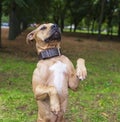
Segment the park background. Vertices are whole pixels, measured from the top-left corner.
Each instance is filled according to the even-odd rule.
[[[0,3],[0,59],[0,122],[35,122],[37,117],[37,107],[32,90],[31,79],[33,70],[36,66],[38,59],[35,48],[35,44],[27,45],[25,41],[27,34],[34,29],[36,25],[44,23],[50,22],[58,24],[61,30],[62,34],[62,53],[70,58],[75,67],[77,58],[81,57],[86,60],[86,65],[88,73],[87,80],[81,81],[77,92],[69,91],[69,100],[67,109],[65,117],[68,122],[120,122],[120,81],[120,0],[87,0],[89,1],[81,0],[14,0],[1,0]]]

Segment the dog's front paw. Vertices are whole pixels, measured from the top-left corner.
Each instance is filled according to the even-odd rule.
[[[86,69],[79,69],[81,68],[77,69],[77,70],[76,74],[79,79],[82,80],[86,79],[87,73]]]
[[[85,64],[85,60],[80,58],[80,59],[77,60],[76,74],[77,76],[80,80],[84,80],[86,78],[87,74],[87,72]]]
[[[55,105],[51,105],[51,111],[55,114],[57,115],[59,113],[60,109],[60,105],[58,104],[53,104]]]

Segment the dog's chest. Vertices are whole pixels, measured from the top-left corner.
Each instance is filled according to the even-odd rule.
[[[58,61],[50,67],[49,70],[53,72],[53,79],[54,85],[59,93],[61,93],[62,89],[66,83],[64,82],[65,80],[65,74],[67,71],[66,64],[63,63],[59,61]]]

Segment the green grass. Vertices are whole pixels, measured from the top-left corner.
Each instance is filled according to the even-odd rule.
[[[77,34],[78,33],[89,34],[87,33],[92,34],[92,31],[87,32],[89,31],[87,29],[85,30],[76,29]],[[118,34],[116,30],[114,32],[113,30],[112,36],[117,36]],[[102,31],[101,34],[103,35],[107,35],[107,32]],[[64,32],[70,32],[70,29],[64,29]],[[94,31],[93,34],[98,34],[98,31]],[[72,32],[74,33],[73,29]]]
[[[81,83],[79,87],[79,91],[75,93],[71,92],[70,93],[69,109],[71,110],[69,114],[73,115],[72,121],[76,122],[120,122],[120,93],[119,95],[120,87],[120,56],[119,58],[120,52],[114,51],[97,51],[97,50],[93,52],[91,51],[87,51],[83,52],[84,58],[85,56],[88,72],[88,76],[86,80],[82,82]],[[74,99],[74,102],[71,100]],[[72,105],[72,109],[71,107]]]
[[[67,111],[65,116],[68,121],[69,122],[120,122],[120,66],[120,51],[108,50],[101,51],[96,49],[95,51],[91,50],[83,50],[81,54],[72,55],[68,55],[74,64],[75,66],[76,58],[77,57],[84,57],[86,60],[86,64],[88,72],[88,76],[86,80],[85,81],[81,81],[77,92],[69,91],[69,100]],[[20,58],[3,53],[0,53],[0,122],[35,122],[37,117],[37,106],[32,92],[32,88],[31,81],[32,73],[36,65],[36,62],[31,61],[27,61],[21,58]]]
[[[31,82],[31,78],[33,70],[35,66],[35,63],[26,61],[21,60],[23,59],[19,59],[16,57],[11,57],[7,55],[5,56],[5,54],[0,54],[0,122],[34,122],[37,114],[36,115],[37,109],[36,105],[32,91]],[[7,56],[7,59],[6,57]]]

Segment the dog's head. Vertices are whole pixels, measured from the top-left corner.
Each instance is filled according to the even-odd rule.
[[[60,30],[58,26],[58,25],[50,23],[46,24],[43,24],[39,26],[39,27],[28,34],[26,39],[27,43],[29,43],[34,40],[36,41],[36,48],[38,53],[42,51],[43,50],[47,49],[48,48],[53,48],[55,47],[60,48],[61,35]]]

